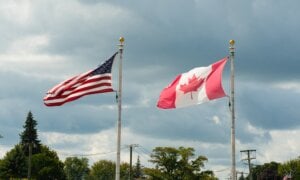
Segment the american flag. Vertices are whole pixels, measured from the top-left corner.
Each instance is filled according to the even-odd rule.
[[[91,94],[111,92],[113,91],[111,77],[111,71],[114,59],[117,53],[117,51],[112,57],[105,61],[105,62],[95,69],[70,78],[62,82],[55,86],[47,92],[47,95],[43,98],[45,106],[59,106],[71,101],[73,101],[83,96]]]

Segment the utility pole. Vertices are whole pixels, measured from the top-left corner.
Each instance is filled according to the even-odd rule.
[[[132,173],[133,175],[132,170],[132,152],[134,147],[138,147],[138,144],[130,144],[132,145],[128,145],[128,146],[130,150],[130,167],[129,176],[129,180],[132,180]]]
[[[244,161],[242,160],[247,160],[249,169],[249,176],[250,178],[248,179],[252,180],[251,165],[251,161],[252,159],[256,159],[256,150],[252,149],[248,149],[250,150],[243,150],[239,151],[242,153],[246,153],[247,157],[241,160]]]

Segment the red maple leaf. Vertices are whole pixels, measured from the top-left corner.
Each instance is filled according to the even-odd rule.
[[[192,93],[193,91],[197,92],[200,87],[201,87],[204,82],[204,79],[200,78],[199,80],[195,75],[196,74],[194,74],[191,79],[190,77],[188,80],[188,82],[189,83],[180,85],[180,90],[184,92],[184,94],[189,93],[190,91],[191,95],[191,99],[193,99]]]

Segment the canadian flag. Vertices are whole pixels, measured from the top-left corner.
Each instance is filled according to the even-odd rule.
[[[188,72],[178,75],[172,83],[165,88],[163,90],[160,95],[157,105],[157,107],[164,109],[178,108],[193,105],[200,104],[208,101],[226,96],[222,86],[222,75],[223,69],[228,59],[227,57],[222,59],[217,62],[206,67],[198,67],[193,69]]]

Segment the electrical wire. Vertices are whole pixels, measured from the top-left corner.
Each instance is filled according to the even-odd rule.
[[[96,156],[104,155],[116,153],[116,151],[110,151],[108,152],[97,153],[87,154],[73,154],[59,153],[60,154],[66,156],[73,157],[77,157],[77,156],[81,157]],[[124,149],[127,147],[123,147],[120,149]]]

